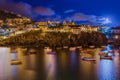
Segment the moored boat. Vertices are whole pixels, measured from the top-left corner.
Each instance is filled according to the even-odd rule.
[[[99,53],[100,59],[113,59],[111,53],[101,52]]]
[[[50,51],[52,52],[47,52],[47,54],[56,54],[56,52],[54,51]]]
[[[75,48],[77,48],[81,49],[82,47],[83,46],[78,46]]]
[[[45,52],[51,52],[52,50],[53,49],[47,48],[46,47]]]
[[[11,60],[11,65],[18,65],[22,63],[21,61],[17,60]]]
[[[23,51],[26,51],[28,49],[26,48],[22,48]]]
[[[65,47],[65,49],[69,47],[67,46],[63,46],[64,49]]]
[[[82,60],[89,61],[96,61],[96,59],[95,58],[83,57],[82,56]]]
[[[95,48],[95,46],[89,46],[89,48]]]
[[[113,59],[112,56],[100,56],[100,59],[108,59],[112,60]]]
[[[74,47],[70,47],[69,50],[71,51],[75,51],[77,49]]]
[[[101,48],[106,48],[106,46],[101,46]]]
[[[17,53],[17,50],[12,50],[11,53]]]
[[[36,54],[37,53],[36,50],[32,49],[30,49],[28,53],[31,54]]]

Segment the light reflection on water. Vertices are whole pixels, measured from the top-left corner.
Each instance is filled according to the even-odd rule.
[[[73,51],[70,53],[71,57],[70,55],[71,65],[72,69],[76,68],[75,67],[76,61],[77,55],[76,57],[76,53],[77,52]]]
[[[45,57],[44,55],[45,59],[44,61],[45,65],[45,69],[46,75],[46,80],[55,80],[56,68],[56,62],[55,55],[51,54],[44,53]]]
[[[93,49],[95,50],[94,53],[90,53],[90,54],[85,53],[86,57],[87,56],[95,57],[97,61],[96,62],[96,63],[89,61],[82,61],[81,59],[80,52],[72,51],[71,52],[67,49],[62,50],[64,49],[55,50],[56,52],[56,54],[47,54],[46,51],[42,50],[40,50],[36,53],[38,54],[32,54],[26,55],[24,54],[28,52],[26,51],[24,51],[20,48],[16,48],[17,52],[13,54],[14,53],[10,53],[10,49],[12,48],[7,48],[1,47],[0,50],[0,80],[119,80],[120,78],[119,79],[120,71],[119,73],[120,63],[120,57],[119,55],[115,55],[113,60],[100,60],[99,57],[98,52],[99,54],[100,49]],[[19,60],[23,63],[19,65],[11,65],[10,62],[13,59]],[[114,52],[118,53],[119,50],[117,48]]]
[[[112,60],[100,60],[99,64],[98,71],[99,80],[116,80],[115,73],[115,68],[114,61]]]
[[[11,74],[10,73],[10,57],[8,53],[9,52],[9,48],[5,48],[4,47],[0,48],[0,80],[5,80],[7,75],[8,78],[10,78]]]

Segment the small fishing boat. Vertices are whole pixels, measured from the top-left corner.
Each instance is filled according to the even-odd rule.
[[[36,50],[32,49],[30,49],[28,53],[31,54],[36,54],[37,53]]]
[[[96,47],[94,46],[89,46],[89,48],[93,49],[94,48]]]
[[[99,55],[102,56],[108,56],[108,53],[106,52],[100,52]]]
[[[22,63],[21,61],[17,60],[11,60],[11,65],[18,65]]]
[[[93,53],[96,52],[92,49],[87,49],[86,52],[89,53]]]
[[[44,47],[46,49],[50,47]]]
[[[68,48],[68,46],[63,46],[64,49]]]
[[[56,52],[54,51],[50,51],[52,52],[47,52],[47,54],[56,54]]]
[[[100,59],[108,59],[112,60],[113,59],[112,56],[100,56]]]
[[[51,52],[53,50],[51,48],[47,47],[46,49],[45,47],[45,52]]]
[[[70,47],[69,50],[71,51],[75,51],[76,49],[76,47]]]
[[[17,50],[12,50],[11,53],[17,53]]]
[[[96,59],[94,58],[82,57],[82,60],[87,61],[96,61]]]
[[[83,46],[78,46],[75,48],[81,49],[82,47]]]
[[[99,53],[100,59],[113,59],[112,56],[114,54],[107,52],[101,52]]]
[[[28,49],[26,48],[22,48],[23,51],[26,51]]]
[[[101,48],[106,48],[106,46],[101,46]]]

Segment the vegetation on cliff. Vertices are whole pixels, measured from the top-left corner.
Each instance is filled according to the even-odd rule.
[[[40,47],[42,48],[47,46],[52,47],[57,47],[70,46],[68,47],[73,46],[80,46],[87,47],[92,45],[97,46],[97,47],[102,46],[107,44],[107,39],[105,35],[99,32],[90,32],[92,33],[86,32],[82,32],[79,34],[75,34],[68,32],[47,32],[45,33],[40,30],[38,31],[30,31],[30,32],[18,35],[5,39],[4,41],[0,42],[0,45],[7,46],[27,46]]]

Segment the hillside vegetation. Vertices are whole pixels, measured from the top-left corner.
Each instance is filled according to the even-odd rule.
[[[99,32],[91,32],[93,33],[86,32],[82,32],[79,34],[73,34],[69,32],[50,32],[44,33],[40,30],[38,31],[33,31],[26,33],[15,36],[8,38],[3,41],[0,42],[0,45],[5,46],[25,46],[30,47],[28,46],[40,47],[42,48],[47,46],[52,47],[57,47],[70,46],[68,47],[73,46],[80,46],[87,47],[91,45],[93,45],[97,47],[102,46],[107,44],[107,39],[105,35]]]

